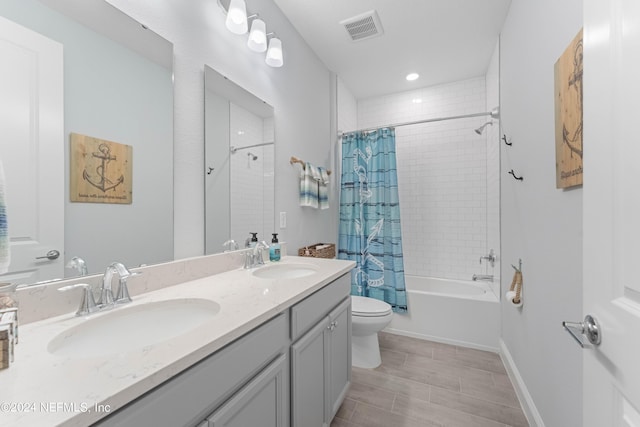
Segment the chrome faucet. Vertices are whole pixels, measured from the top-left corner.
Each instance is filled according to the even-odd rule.
[[[130,272],[122,263],[114,262],[108,266],[105,272],[100,290],[99,301],[95,301],[92,287],[88,284],[84,283],[80,283],[62,287],[57,291],[65,292],[73,289],[82,288],[83,292],[80,306],[75,316],[82,316],[110,308],[117,304],[121,304],[131,302],[131,298],[129,294],[126,282],[128,278],[141,274],[141,272]],[[114,273],[119,274],[119,288],[116,296],[114,300],[111,283]]]
[[[140,272],[131,273],[121,262],[112,262],[107,268],[104,274],[102,284],[100,291],[100,298],[97,303],[101,308],[113,306],[115,304],[119,304],[131,302],[131,298],[129,294],[126,282],[128,278],[141,274]],[[112,288],[112,280],[114,273],[117,273],[119,277],[119,286],[117,294],[114,300]]]
[[[72,269],[76,269],[78,271],[79,275],[80,276],[84,276],[88,275],[88,269],[85,261],[81,257],[75,256],[66,264],[66,268]]]
[[[265,241],[261,241],[256,244],[254,248],[246,251],[245,254],[245,260],[244,269],[250,269],[264,264],[262,249],[269,249],[269,245]]]
[[[226,241],[222,244],[223,248],[228,246],[229,247],[228,251],[238,250],[239,249],[239,245],[238,244],[235,240],[231,239]]]

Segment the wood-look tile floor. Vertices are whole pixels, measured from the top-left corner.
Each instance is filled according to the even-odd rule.
[[[519,427],[528,425],[514,390],[499,356],[494,353],[412,338],[381,332],[379,336],[382,359],[382,365],[372,370],[353,367],[352,383],[345,400],[330,427],[403,427],[426,426],[469,427]]]

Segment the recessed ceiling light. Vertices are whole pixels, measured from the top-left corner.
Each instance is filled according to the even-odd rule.
[[[406,80],[411,81],[413,81],[419,78],[419,74],[415,73],[411,73],[406,76]]]
[[[412,99],[412,101],[415,105],[416,104],[422,103],[422,99],[420,98],[416,98]]]

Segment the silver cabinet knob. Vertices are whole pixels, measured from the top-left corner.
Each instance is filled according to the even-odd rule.
[[[589,345],[584,341],[583,336],[585,336],[590,344],[597,346],[601,343],[602,338],[600,325],[594,317],[590,315],[586,315],[583,322],[571,322],[563,321],[562,324],[565,329],[575,340],[582,348],[589,347]]]
[[[60,252],[57,250],[51,250],[47,252],[45,256],[36,257],[35,259],[42,259],[55,260],[60,257]]]

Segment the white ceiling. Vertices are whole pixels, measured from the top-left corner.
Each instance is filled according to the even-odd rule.
[[[507,13],[511,0],[274,0],[300,34],[330,70],[336,72],[357,99],[404,91],[484,75],[497,42],[499,33]],[[373,9],[377,10],[384,32],[382,36],[354,42],[339,22]],[[411,82],[404,80],[409,72],[416,72],[420,74],[419,80]]]

